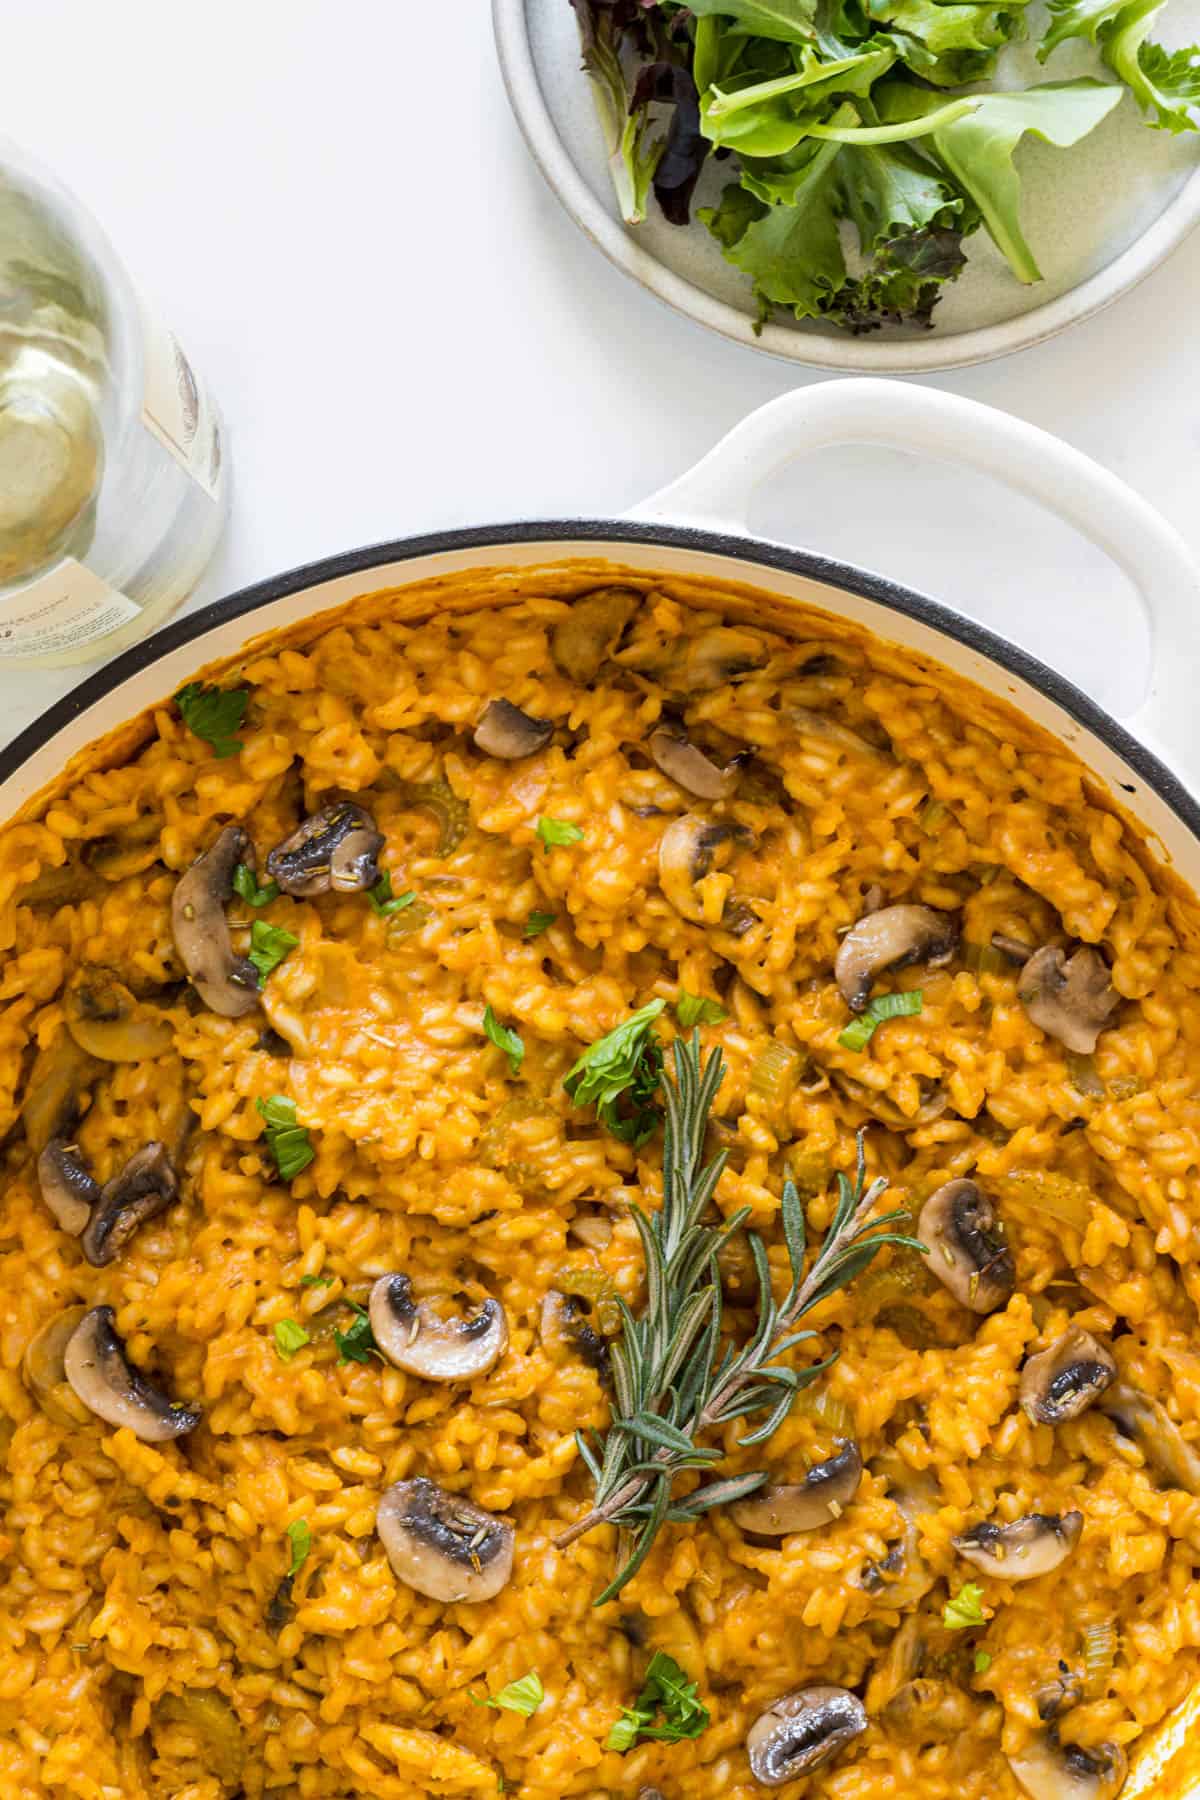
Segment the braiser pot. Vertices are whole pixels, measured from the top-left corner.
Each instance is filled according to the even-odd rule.
[[[1200,575],[1184,543],[1155,511],[1107,471],[1059,441],[998,411],[934,390],[876,380],[849,380],[790,393],[752,414],[692,470],[620,521],[590,520],[480,527],[374,546],[295,570],[250,588],[178,621],[93,675],[0,753],[0,819],[7,819],[60,775],[66,762],[152,705],[163,701],[206,665],[235,657],[246,642],[335,609],[363,593],[462,579],[483,566],[518,574],[610,560],[632,574],[697,578],[768,591],[776,623],[794,605],[819,608],[948,668],[1020,711],[1085,763],[1120,808],[1137,820],[1160,861],[1189,888],[1200,891],[1200,809],[1185,783],[1200,764],[1200,732],[1195,695],[1195,631]],[[961,462],[1019,489],[1074,524],[1120,564],[1140,593],[1151,623],[1154,651],[1150,690],[1135,716],[1119,723],[1057,672],[990,632],[887,578],[750,536],[745,521],[755,487],[784,463],[807,451],[843,443],[875,443]],[[1200,1710],[1200,1691],[1139,1749],[1124,1800],[1181,1800],[1200,1795],[1200,1744],[1187,1741]]]

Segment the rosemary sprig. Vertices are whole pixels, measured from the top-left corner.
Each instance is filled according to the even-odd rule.
[[[798,1191],[789,1178],[782,1189],[781,1221],[793,1277],[781,1304],[773,1298],[766,1250],[757,1234],[748,1234],[758,1282],[756,1329],[741,1349],[722,1340],[722,1304],[716,1253],[750,1214],[746,1206],[718,1226],[701,1223],[726,1161],[725,1152],[701,1164],[707,1120],[724,1071],[719,1048],[702,1060],[698,1032],[688,1043],[675,1042],[675,1078],[664,1082],[663,1202],[655,1215],[632,1208],[645,1256],[646,1303],[636,1318],[618,1298],[624,1334],[612,1352],[615,1412],[602,1442],[576,1438],[596,1491],[589,1511],[554,1540],[563,1548],[605,1522],[622,1527],[622,1565],[596,1604],[615,1598],[640,1567],[665,1521],[691,1521],[710,1508],[740,1499],[766,1482],[765,1470],[708,1482],[680,1500],[675,1498],[676,1481],[687,1470],[708,1470],[723,1459],[722,1449],[701,1442],[705,1433],[742,1417],[760,1419],[738,1442],[741,1447],[764,1443],[784,1420],[797,1394],[830,1367],[838,1354],[798,1370],[775,1359],[818,1334],[795,1326],[803,1316],[852,1280],[887,1243],[922,1251],[924,1246],[895,1229],[909,1215],[900,1209],[871,1218],[887,1182],[882,1177],[867,1185],[863,1133],[859,1134],[855,1181],[838,1174],[838,1200],[828,1232],[805,1274],[806,1228]]]

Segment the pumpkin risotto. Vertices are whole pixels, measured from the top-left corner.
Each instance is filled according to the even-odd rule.
[[[85,761],[0,835],[0,1123],[0,1793],[99,1800],[473,1796],[666,1800],[1112,1800],[1140,1737],[1182,1701],[1200,1670],[1200,1352],[1196,1349],[1199,921],[1079,763],[947,673],[815,612],[763,626],[719,595],[574,575],[418,618],[387,595],[250,649]]]

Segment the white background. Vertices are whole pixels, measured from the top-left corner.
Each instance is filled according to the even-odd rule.
[[[669,312],[608,265],[560,210],[523,148],[496,67],[486,0],[109,0],[41,0],[4,9],[5,130],[55,170],[92,210],[213,387],[225,414],[236,469],[230,534],[193,604],[307,560],[380,539],[504,518],[617,514],[689,465],[750,408],[816,376],[724,342]],[[1114,711],[1132,710],[1145,677],[1146,639],[1135,600],[1108,566],[1060,525],[987,481],[887,453],[852,450],[797,464],[762,497],[757,528],[894,574],[981,618],[1061,666]],[[933,380],[1049,428],[1098,458],[1153,500],[1200,550],[1200,494],[1197,489],[1200,233],[1140,288],[1097,319],[1021,356]],[[0,679],[6,737],[77,676],[26,670]]]

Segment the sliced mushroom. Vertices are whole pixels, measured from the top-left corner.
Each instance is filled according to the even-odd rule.
[[[78,1119],[84,1095],[103,1067],[97,1059],[81,1049],[67,1031],[60,1031],[47,1045],[38,1050],[27,1080],[21,1106],[21,1115],[27,1140],[34,1155],[39,1155],[53,1138],[68,1136]]]
[[[852,754],[878,760],[885,754],[878,745],[873,744],[851,728],[823,713],[801,707],[792,707],[787,710],[787,717],[800,733],[823,739]]]
[[[734,770],[721,770],[680,732],[660,725],[652,734],[648,742],[649,753],[659,770],[687,792],[704,800],[715,801],[726,797],[731,790],[735,777]]]
[[[766,647],[757,635],[746,630],[728,626],[712,626],[701,631],[688,641],[683,658],[673,676],[673,685],[684,692],[693,694],[711,691],[761,667],[767,659]]]
[[[493,1598],[507,1584],[512,1571],[514,1536],[511,1526],[462,1496],[449,1493],[425,1477],[395,1483],[383,1493],[377,1512],[376,1528],[395,1575],[422,1595],[438,1601],[476,1603]]]
[[[413,1300],[411,1280],[400,1273],[381,1276],[372,1287],[369,1303],[370,1324],[379,1351],[397,1368],[424,1379],[443,1382],[471,1379],[488,1371],[503,1353],[509,1339],[503,1306],[489,1297],[477,1313],[467,1318],[441,1319],[430,1308]]]
[[[155,1059],[173,1046],[173,1029],[169,1020],[137,999],[111,971],[101,968],[85,968],[75,977],[65,992],[66,1027],[77,1045],[90,1055],[107,1062],[137,1062]]]
[[[241,1017],[258,1006],[259,976],[254,964],[233,954],[225,908],[233,892],[233,874],[239,863],[250,863],[253,854],[248,834],[241,826],[231,825],[224,828],[212,846],[198,858],[177,882],[172,903],[172,927],[177,951],[198,994],[209,1009],[225,1017]]]
[[[1073,1670],[1061,1659],[1053,1679],[1037,1689],[1035,1701],[1039,1718],[1045,1723],[1056,1721],[1080,1703],[1084,1696],[1084,1677],[1079,1671]]]
[[[1108,968],[1100,954],[1090,946],[1080,946],[1069,957],[1061,946],[1046,945],[1031,955],[1022,970],[1016,992],[1031,1021],[1075,1054],[1093,1053],[1100,1033],[1119,1002],[1119,996],[1111,984]]]
[[[1034,953],[1034,947],[1026,944],[1021,940],[999,932],[992,932],[990,943],[993,948],[1016,966],[1023,967]]]
[[[740,1529],[773,1536],[820,1528],[838,1516],[854,1497],[862,1477],[862,1461],[857,1445],[848,1440],[829,1458],[814,1465],[800,1482],[769,1486],[730,1507],[730,1516]]]
[[[881,1560],[864,1563],[858,1582],[867,1593],[883,1595],[883,1604],[890,1610],[902,1612],[917,1605],[934,1585],[934,1575],[921,1552],[921,1518],[939,1508],[939,1492],[928,1472],[913,1471],[894,1451],[883,1453],[871,1461],[872,1472],[888,1481],[888,1497],[900,1512],[904,1533]]]
[[[815,1685],[786,1692],[757,1718],[747,1734],[746,1743],[752,1774],[765,1786],[781,1786],[823,1766],[867,1728],[867,1715],[861,1701],[847,1689],[829,1685]]]
[[[1098,1400],[1099,1410],[1112,1419],[1122,1434],[1137,1443],[1157,1473],[1168,1485],[1200,1496],[1200,1455],[1187,1440],[1161,1404],[1128,1384],[1117,1383],[1107,1389]]]
[[[1111,1353],[1087,1332],[1078,1327],[1072,1327],[1045,1351],[1030,1358],[1022,1370],[1019,1395],[1022,1408],[1033,1423],[1057,1425],[1078,1417],[1109,1388],[1116,1376],[1116,1365]]]
[[[139,1150],[99,1194],[81,1238],[81,1247],[88,1262],[97,1267],[107,1266],[117,1258],[141,1224],[156,1216],[172,1204],[178,1196],[178,1181],[170,1156],[163,1142],[153,1141]]]
[[[310,897],[330,891],[353,892],[371,888],[379,879],[378,855],[385,841],[368,811],[353,802],[341,801],[325,807],[304,820],[297,829],[271,851],[266,860],[266,870],[284,892],[297,897]]]
[[[475,746],[489,756],[505,760],[518,760],[533,755],[549,742],[554,730],[553,721],[533,717],[503,698],[490,701],[472,734]]]
[[[562,671],[577,683],[584,684],[593,680],[610,652],[614,648],[642,600],[642,595],[636,590],[608,586],[585,594],[573,601],[567,614],[555,625],[551,639],[552,655]]]
[[[1128,1764],[1125,1752],[1118,1746],[1106,1744],[1087,1750],[1078,1745],[1062,1745],[1055,1730],[1050,1728],[1035,1739],[1019,1754],[1008,1758],[1011,1770],[1031,1800],[1115,1800],[1126,1780]]]
[[[1083,1514],[1076,1510],[1060,1515],[1030,1513],[1003,1527],[984,1521],[952,1539],[959,1556],[987,1574],[1011,1581],[1027,1580],[1052,1572],[1072,1553],[1078,1543],[1083,1523]]]
[[[67,1383],[64,1359],[66,1346],[88,1311],[83,1305],[73,1305],[56,1314],[39,1329],[26,1347],[22,1360],[22,1374],[27,1387],[44,1411],[56,1423],[71,1428],[87,1421],[88,1415]]]
[[[577,1295],[566,1295],[552,1289],[543,1298],[540,1317],[540,1334],[544,1343],[568,1345],[607,1383],[611,1375],[611,1354],[605,1338],[588,1321],[588,1305]]]
[[[695,891],[697,883],[710,873],[718,849],[728,843],[748,843],[754,840],[746,827],[727,820],[708,820],[690,812],[674,820],[667,828],[660,842],[658,856],[660,884],[668,901],[682,917],[694,922],[704,922],[703,907]]]
[[[919,1104],[915,1115],[907,1115],[887,1093],[856,1080],[840,1069],[832,1068],[828,1070],[828,1080],[845,1098],[859,1105],[883,1123],[896,1130],[906,1131],[932,1123],[942,1116],[950,1106],[949,1095],[943,1087],[927,1079],[920,1083]]]
[[[976,1313],[987,1314],[1006,1304],[1015,1286],[1015,1269],[1011,1253],[1004,1241],[994,1205],[977,1183],[969,1179],[956,1179],[941,1186],[923,1205],[916,1234],[929,1252],[929,1268],[959,1301]]]
[[[104,1304],[87,1312],[66,1345],[64,1356],[65,1375],[78,1399],[93,1413],[115,1428],[128,1428],[142,1441],[155,1443],[177,1438],[193,1430],[201,1420],[201,1410],[168,1400],[127,1358],[123,1341],[115,1329],[113,1308]]]
[[[834,964],[835,979],[849,1008],[856,1013],[862,1012],[868,1002],[875,979],[885,970],[922,962],[933,968],[949,962],[958,943],[958,927],[954,916],[923,905],[902,903],[882,908],[859,919],[841,941]]]
[[[38,1157],[37,1172],[41,1196],[62,1229],[74,1237],[85,1231],[94,1204],[101,1192],[99,1183],[91,1175],[76,1146],[60,1138],[53,1138]]]

